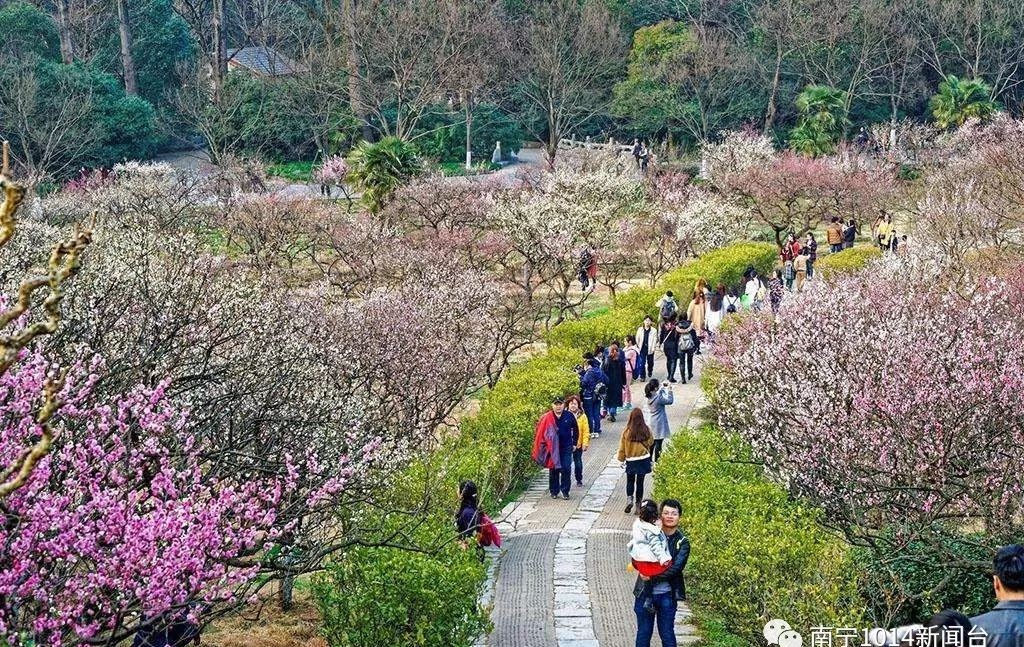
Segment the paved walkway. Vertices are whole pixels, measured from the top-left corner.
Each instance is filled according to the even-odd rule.
[[[623,513],[627,502],[624,471],[615,456],[628,411],[614,423],[603,421],[601,438],[594,439],[584,457],[584,486],[571,491],[571,500],[552,500],[548,494],[546,470],[533,481],[526,492],[503,510],[500,527],[505,543],[498,559],[493,560],[485,601],[494,605],[491,616],[495,627],[490,635],[482,638],[477,644],[492,647],[633,647],[636,631],[632,590],[636,575],[627,569],[628,557],[626,545],[635,515]],[[667,409],[674,434],[686,424],[699,397],[699,363],[695,361],[695,380],[674,386],[675,404]],[[681,646],[697,642],[695,628],[686,623],[691,613],[684,603],[676,617],[676,634]],[[633,401],[642,403],[642,384],[633,384]],[[659,377],[665,378],[663,359],[658,359]],[[651,491],[651,474],[645,482],[645,496]],[[653,645],[661,645],[656,630]]]

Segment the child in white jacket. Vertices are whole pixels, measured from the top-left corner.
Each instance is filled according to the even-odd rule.
[[[666,538],[657,523],[659,516],[657,504],[650,500],[644,500],[638,509],[639,517],[633,524],[630,541],[628,547],[633,568],[643,576],[650,578],[663,573],[672,562]],[[649,612],[653,611],[652,584],[648,581],[645,585],[643,594],[643,607]]]

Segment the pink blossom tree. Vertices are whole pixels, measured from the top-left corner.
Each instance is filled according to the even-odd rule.
[[[926,544],[934,564],[961,565],[961,557],[948,551],[948,537],[962,537],[963,527],[982,528],[994,543],[1020,536],[1024,487],[1018,449],[1024,442],[1024,425],[1019,400],[1024,384],[1024,351],[1018,341],[1024,332],[1024,273],[1018,263],[999,278],[979,278],[967,295],[940,280],[907,282],[901,270],[876,269],[871,276],[855,276],[820,285],[798,298],[784,301],[777,321],[767,316],[744,318],[722,336],[713,356],[721,371],[712,394],[722,428],[745,439],[771,475],[824,509],[826,523],[842,532],[849,541],[893,557],[914,540]]]

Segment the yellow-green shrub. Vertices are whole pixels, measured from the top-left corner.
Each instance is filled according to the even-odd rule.
[[[880,257],[882,253],[878,247],[870,245],[859,245],[838,252],[819,257],[815,265],[815,270],[821,272],[825,278],[829,278],[858,271],[862,269],[871,261]]]
[[[817,523],[819,511],[808,505],[790,500],[783,488],[765,478],[759,466],[749,463],[749,453],[741,442],[723,437],[714,426],[706,426],[697,431],[678,433],[660,460],[655,475],[655,498],[678,498],[683,506],[681,527],[690,540],[692,552],[688,566],[688,592],[694,605],[721,619],[727,631],[760,645],[763,625],[772,618],[785,618],[796,630],[805,634],[813,626],[863,626],[865,611],[857,590],[857,571],[847,544],[825,532]]]

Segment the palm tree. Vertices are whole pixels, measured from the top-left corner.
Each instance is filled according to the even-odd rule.
[[[813,124],[823,132],[840,132],[847,122],[846,115],[846,93],[830,86],[818,85],[808,85],[797,97],[795,104],[800,113],[802,122]]]
[[[422,169],[421,163],[412,145],[402,139],[391,136],[374,143],[363,141],[349,154],[348,161],[350,170],[348,177],[361,190],[363,201],[371,211],[378,212],[398,188],[420,173]]]
[[[988,119],[997,109],[997,104],[991,99],[991,87],[979,78],[964,81],[954,75],[949,75],[940,83],[938,91],[931,99],[929,105],[932,114],[938,126],[945,129],[961,126],[968,118]]]
[[[803,154],[814,156],[832,152],[848,121],[846,113],[846,93],[830,86],[818,85],[808,85],[797,97],[795,104],[800,114],[798,125],[790,132],[790,147]]]

